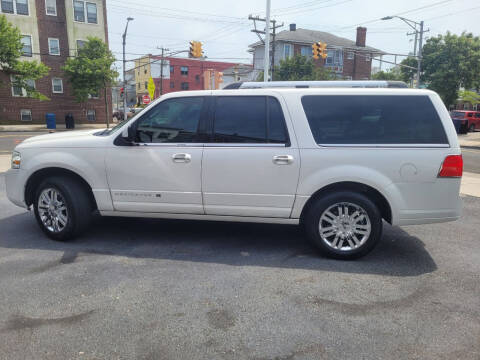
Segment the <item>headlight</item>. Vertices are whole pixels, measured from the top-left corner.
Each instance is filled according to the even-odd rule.
[[[19,152],[15,151],[13,151],[12,154],[12,166],[11,164],[12,169],[19,169],[21,164],[21,155]]]

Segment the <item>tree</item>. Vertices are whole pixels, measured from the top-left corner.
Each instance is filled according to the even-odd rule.
[[[47,75],[50,69],[41,62],[33,61],[22,61],[18,59],[22,56],[23,45],[21,41],[21,34],[19,29],[8,22],[4,15],[0,15],[0,58],[1,70],[8,75],[12,76],[12,85],[16,87],[24,88],[28,97],[44,100],[49,99],[28,84],[28,80],[37,80]]]
[[[447,32],[447,35],[441,35],[428,39],[423,49],[423,56],[422,69],[423,73],[422,80],[425,81],[429,88],[437,92],[441,97],[447,107],[455,103],[458,98],[458,92],[461,87],[469,89],[475,88],[479,88],[480,82],[480,37],[475,37],[470,33],[463,33],[459,36]]]
[[[316,66],[313,61],[302,55],[297,55],[280,61],[280,66],[275,66],[273,81],[294,81],[331,80],[335,78],[331,71],[322,66],[320,67]],[[263,81],[263,71],[258,75],[257,81]]]
[[[106,110],[107,128],[109,125],[109,110],[107,98],[108,90],[115,82],[118,74],[112,67],[115,59],[112,53],[104,42],[100,39],[96,37],[88,37],[82,48],[78,50],[77,56],[67,60],[63,69],[72,87],[74,96],[78,102],[86,102],[91,95],[98,94],[103,90],[104,94]]]
[[[477,93],[473,91],[466,90],[462,90],[460,91],[459,92],[459,96],[462,101],[466,103],[470,103],[471,105],[475,105],[480,104],[480,95]]]
[[[384,71],[379,71],[376,73],[372,75],[371,79],[373,80],[377,80],[398,81],[404,81],[404,77],[399,67],[394,67],[394,68]]]

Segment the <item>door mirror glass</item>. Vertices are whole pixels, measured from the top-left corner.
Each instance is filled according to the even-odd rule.
[[[135,127],[132,125],[125,127],[122,132],[122,138],[126,141],[130,143],[133,143],[135,140]]]

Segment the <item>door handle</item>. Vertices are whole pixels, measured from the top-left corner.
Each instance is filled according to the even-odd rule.
[[[177,153],[179,154],[174,154],[172,157],[172,161],[176,163],[189,163],[191,160],[191,155],[186,153]]]
[[[273,157],[273,163],[279,165],[286,165],[291,164],[295,161],[294,160],[293,156],[289,155],[278,155]]]

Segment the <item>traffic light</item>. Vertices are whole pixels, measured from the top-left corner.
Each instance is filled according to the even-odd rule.
[[[215,71],[215,89],[219,89],[220,88],[220,84],[223,83],[223,72]]]
[[[313,54],[313,58],[315,59],[319,59],[321,57],[324,59],[326,59],[328,55],[326,49],[327,45],[326,43],[318,42],[317,42],[312,45]]]
[[[314,43],[312,46],[312,51],[314,60],[315,59],[319,59],[319,45],[318,43]]]
[[[326,59],[328,56],[326,49],[327,45],[328,44],[320,42],[318,43],[319,47],[319,56],[320,56],[324,59]]]
[[[203,54],[202,43],[198,41],[191,41],[190,44],[189,56],[193,58],[199,58],[203,57]]]
[[[124,87],[120,88],[120,96],[123,97],[124,95],[124,88],[122,88]]]

